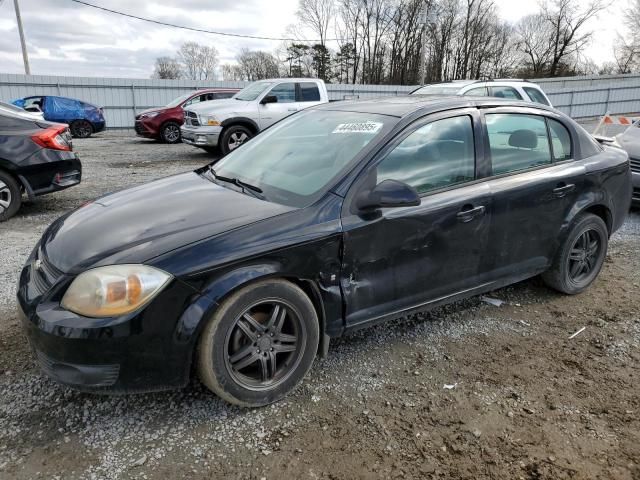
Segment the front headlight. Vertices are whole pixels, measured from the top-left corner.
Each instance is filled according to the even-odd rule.
[[[61,304],[63,308],[83,316],[100,318],[118,316],[130,313],[144,306],[168,284],[173,277],[164,271],[145,265],[114,265],[91,269],[80,274],[72,283],[63,297]]]
[[[220,124],[219,120],[214,116],[202,116],[201,119],[201,124],[211,126],[219,126]]]
[[[151,112],[142,114],[141,117],[142,118],[152,118],[158,115],[159,115],[160,112],[154,111],[156,112]]]

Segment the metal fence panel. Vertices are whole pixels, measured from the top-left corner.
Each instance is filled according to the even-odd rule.
[[[5,74],[0,74],[0,100],[7,101],[32,95],[58,95],[76,98],[104,107],[108,127],[132,128],[135,114],[145,109],[165,105],[178,96],[200,88],[211,87],[223,87],[242,88],[250,82],[171,80],[100,78]],[[621,75],[617,76],[592,76],[535,80],[545,91],[556,108],[578,119],[603,115],[608,112],[612,114],[628,114],[640,112],[640,75]],[[407,95],[417,86],[329,84],[327,88],[330,100],[341,100],[347,98],[370,98],[393,95]]]

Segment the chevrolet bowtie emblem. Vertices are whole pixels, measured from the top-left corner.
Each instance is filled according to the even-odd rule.
[[[33,267],[34,269],[40,271],[42,267],[42,262],[40,259],[36,259],[33,265]]]

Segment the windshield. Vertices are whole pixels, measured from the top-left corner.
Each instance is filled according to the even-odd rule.
[[[382,115],[341,111],[311,110],[293,115],[272,127],[231,153],[213,166],[216,175],[236,179],[261,189],[266,200],[294,207],[302,207],[314,202],[335,179],[346,172],[356,157],[370,142],[386,133],[398,120],[394,117]]]
[[[465,85],[447,84],[449,85],[429,85],[425,86],[414,92],[411,94],[418,95],[456,95]]]
[[[232,97],[237,100],[246,101],[251,101],[255,100],[258,96],[268,88],[274,84],[273,82],[256,82],[249,85]]]
[[[193,94],[189,93],[178,97],[166,105],[167,108],[172,108],[182,104],[185,101]]]

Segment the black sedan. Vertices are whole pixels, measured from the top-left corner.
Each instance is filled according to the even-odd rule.
[[[185,386],[194,367],[203,383],[226,401],[245,406],[262,406],[282,398],[303,379],[317,354],[326,355],[330,339],[361,327],[491,290],[540,274],[549,286],[567,294],[580,294],[594,281],[603,264],[610,235],[622,225],[632,195],[628,156],[619,149],[603,148],[572,120],[551,108],[497,99],[409,97],[338,103],[312,108],[283,120],[214,165],[103,197],[55,221],[41,238],[20,275],[18,298],[24,325],[42,369],[59,382],[89,390],[131,392]]]
[[[0,108],[0,222],[4,221],[16,214],[21,205],[23,192],[32,200],[37,196],[61,190],[80,183],[81,179],[81,162],[72,150],[71,134],[67,125],[51,123],[34,117],[32,114],[16,112],[6,108]]]

